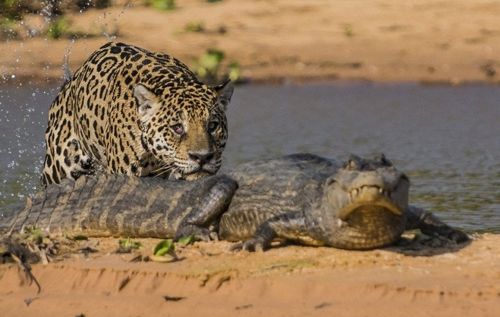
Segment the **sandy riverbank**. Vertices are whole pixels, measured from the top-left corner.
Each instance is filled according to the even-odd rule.
[[[479,82],[498,83],[497,69],[500,65],[500,3],[485,0],[415,1],[378,0],[372,1],[292,1],[282,0],[258,1],[226,0],[212,4],[196,0],[177,1],[178,8],[172,11],[164,12],[142,6],[140,1],[131,1],[132,5],[124,9],[122,4],[103,10],[89,10],[82,14],[69,15],[75,31],[96,35],[105,31],[118,33],[117,40],[135,44],[153,50],[167,52],[190,64],[208,48],[218,48],[226,54],[226,62],[237,61],[241,66],[243,76],[254,81],[294,81],[335,79],[350,80],[368,80],[382,82],[438,82],[450,83]],[[31,40],[0,42],[0,75],[7,79],[55,80],[61,77],[61,64],[70,39],[50,40],[35,38]],[[91,52],[108,40],[102,36],[78,39],[71,49],[71,68],[76,69]],[[202,25],[204,32],[185,32],[187,24]]]
[[[228,252],[229,243],[199,243],[178,251],[183,261],[171,263],[129,262],[131,256],[114,254],[116,239],[102,239],[98,246],[99,252],[89,256],[75,255],[61,262],[33,265],[33,271],[43,288],[39,295],[35,287],[24,282],[17,266],[13,264],[0,265],[0,316],[7,316],[156,316],[361,316],[441,316],[500,317],[500,234],[479,235],[470,245],[458,250],[440,250],[431,256],[426,251],[408,252],[396,248],[363,252],[289,246],[255,254]],[[70,16],[76,29],[93,32],[103,26],[118,31],[117,40],[169,53],[190,64],[208,48],[218,48],[227,54],[226,62],[237,61],[241,66],[243,77],[256,81],[367,80],[382,82],[440,82],[456,84],[467,82],[497,83],[500,64],[500,3],[482,0],[418,1],[377,0],[371,1],[260,1],[226,0],[213,4],[192,0],[178,1],[179,8],[171,12],[162,12],[136,5],[125,9],[119,7]],[[7,80],[60,80],[63,56],[70,41],[35,38],[31,40],[0,42],[0,76]],[[108,40],[104,36],[77,40],[71,47],[70,64],[74,71],[92,51]],[[185,32],[187,23],[203,23],[204,32]],[[148,251],[157,241],[143,240],[144,250]]]
[[[261,253],[231,253],[228,249],[230,244],[224,242],[196,244],[177,251],[182,261],[172,263],[128,262],[133,256],[110,253],[116,245],[116,239],[103,239],[97,248],[101,251],[86,258],[82,255],[76,255],[63,261],[47,265],[35,264],[32,270],[42,286],[42,292],[37,295],[35,286],[23,283],[17,265],[0,265],[0,310],[3,316],[104,316],[269,316],[467,316],[497,317],[500,312],[500,235],[486,234],[477,237],[470,245],[458,250],[434,250],[435,255],[429,256],[429,250],[417,251],[395,248],[363,252],[346,251],[329,248],[315,248],[288,246]],[[143,240],[145,253],[154,245],[155,240]]]

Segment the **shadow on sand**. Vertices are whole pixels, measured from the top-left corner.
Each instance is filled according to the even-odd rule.
[[[469,240],[461,243],[457,243],[451,240],[438,236],[428,236],[420,233],[418,234],[403,234],[400,240],[393,245],[384,248],[384,250],[390,251],[410,256],[427,256],[427,257],[449,253],[453,253],[457,252],[471,244],[473,240],[470,237]]]

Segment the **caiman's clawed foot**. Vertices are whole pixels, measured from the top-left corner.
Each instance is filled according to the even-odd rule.
[[[206,228],[197,226],[195,225],[188,225],[182,227],[178,229],[176,233],[175,238],[176,241],[184,237],[192,236],[195,240],[203,241],[207,241],[218,240],[217,233],[210,230]]]
[[[407,230],[418,229],[423,233],[429,236],[439,236],[447,239],[456,243],[463,243],[469,241],[470,239],[468,235],[462,231],[454,228],[448,225],[439,219],[432,213],[424,210],[424,209],[413,206],[409,206],[406,211],[407,217]]]
[[[440,230],[438,230],[437,234],[446,238],[458,244],[458,243],[462,243],[466,242],[470,240],[469,236],[467,234],[460,230],[449,227],[444,227],[446,228],[440,228]]]
[[[264,239],[259,237],[255,237],[248,240],[244,242],[238,243],[234,245],[229,249],[232,251],[239,251],[243,250],[245,251],[254,252],[258,251],[260,252],[264,251],[269,248],[269,243]]]

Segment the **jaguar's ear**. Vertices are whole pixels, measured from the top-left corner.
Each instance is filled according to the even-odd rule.
[[[222,105],[223,109],[221,110],[226,111],[232,96],[234,89],[232,82],[228,79],[222,83],[218,85],[213,87],[213,89],[217,92],[218,96],[218,103]]]
[[[159,106],[158,97],[151,91],[141,84],[137,84],[134,89],[134,96],[137,102],[137,107],[139,115],[143,121],[149,119],[156,111]]]

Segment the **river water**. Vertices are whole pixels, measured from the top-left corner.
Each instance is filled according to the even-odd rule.
[[[411,203],[432,210],[447,222],[471,232],[500,232],[500,86],[459,86],[384,85],[363,83],[325,84],[267,86],[251,85],[237,87],[228,111],[230,138],[225,154],[225,166],[231,166],[250,159],[300,152],[307,152],[344,159],[350,154],[371,155],[382,152],[410,177],[412,183],[410,198]],[[0,86],[0,205],[2,209],[36,190],[44,152],[43,135],[46,125],[47,109],[59,88],[55,87]]]

